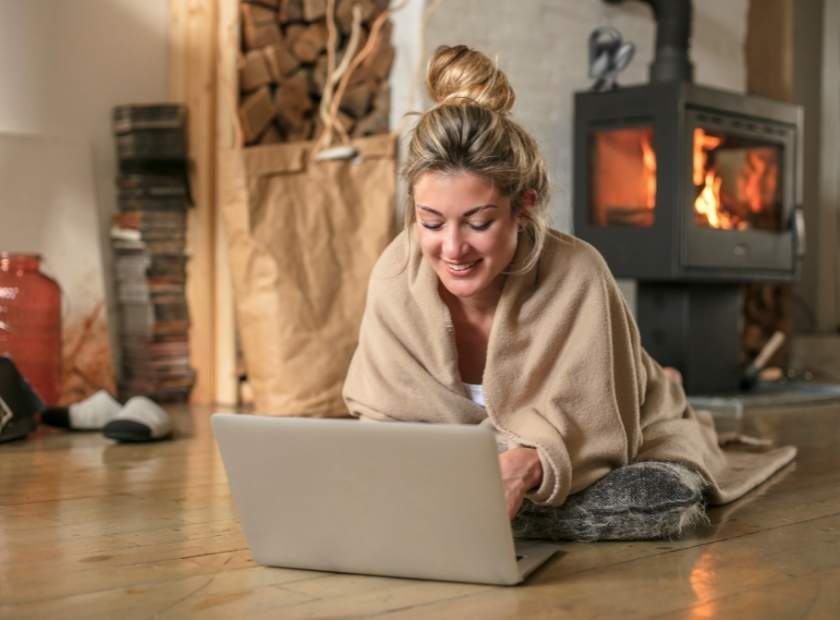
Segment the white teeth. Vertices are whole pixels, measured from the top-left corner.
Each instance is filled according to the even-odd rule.
[[[449,267],[454,270],[457,271],[462,271],[468,269],[477,263],[477,261],[475,261],[475,262],[467,264],[458,264],[454,265],[450,264]]]

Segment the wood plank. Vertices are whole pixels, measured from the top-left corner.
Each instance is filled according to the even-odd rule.
[[[336,574],[257,566],[247,550],[209,423],[209,406],[173,409],[175,440],[141,445],[118,445],[97,434],[41,429],[28,440],[4,445],[0,454],[0,618],[72,617],[101,618],[191,617],[214,618],[246,617],[287,618],[382,616],[395,618],[608,617],[829,617],[837,609],[840,578],[840,467],[838,406],[748,416],[743,429],[798,445],[802,451],[796,463],[759,490],[728,506],[710,510],[710,524],[677,541],[564,544],[561,553],[518,588]]]
[[[840,252],[837,248],[840,240],[840,172],[837,165],[840,154],[837,138],[840,133],[840,89],[837,84],[840,79],[840,38],[837,34],[840,23],[840,1],[829,0],[824,3],[824,20],[821,82],[822,86],[820,111],[821,117],[817,122],[824,137],[820,142],[819,203],[821,207],[817,235],[817,246],[818,252],[816,282],[817,297],[816,309],[817,331],[825,333],[837,333],[840,321]]]
[[[214,400],[217,404],[238,405],[237,334],[235,319],[233,284],[228,260],[227,245],[221,208],[217,201],[215,213],[215,244],[214,319],[215,387]],[[237,89],[236,84],[236,57],[239,46],[239,26],[236,0],[217,0],[219,4],[219,19],[217,52],[218,58],[216,84],[217,115],[215,120],[216,132],[216,170],[220,169],[225,152],[237,145],[237,136],[235,106]],[[216,174],[214,181],[217,200],[221,200],[220,175]]]
[[[793,0],[764,0],[760,2],[750,2],[748,12],[748,25],[745,46],[745,53],[747,69],[747,92],[783,101],[793,101]]]
[[[215,59],[216,53],[217,0],[171,0],[170,5],[171,20],[174,26],[170,31],[169,50],[170,73],[169,86],[171,99],[185,104],[188,108],[188,137],[192,194],[196,206],[188,213],[187,248],[190,258],[187,267],[187,301],[191,317],[190,344],[191,363],[196,372],[196,382],[191,395],[192,402],[212,403],[216,399],[214,386],[216,353],[214,348],[215,296],[215,226],[216,94]]]
[[[733,541],[699,545],[679,553],[666,553],[581,571],[574,560],[576,549],[570,548],[567,556],[550,564],[535,577],[532,588],[492,590],[396,612],[386,617],[405,619],[434,617],[439,619],[473,617],[490,618],[507,617],[512,610],[524,617],[535,615],[563,618],[602,617],[645,618],[657,615],[686,617],[689,613],[702,612],[699,617],[717,618],[718,600],[764,589],[769,591],[812,570],[823,576],[840,572],[840,554],[836,553],[840,539],[840,513],[825,518],[743,536]],[[790,605],[800,614],[808,609],[811,599],[799,597]],[[672,587],[662,588],[668,582]]]

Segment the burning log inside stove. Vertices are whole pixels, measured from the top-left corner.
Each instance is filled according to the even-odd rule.
[[[697,191],[694,207],[697,225],[726,230],[744,230],[755,229],[777,231],[781,228],[780,216],[781,200],[779,193],[780,154],[777,146],[744,146],[731,136],[712,134],[701,128],[695,128],[693,138],[693,168],[692,181]]]
[[[653,225],[656,196],[656,159],[653,147],[653,133],[650,127],[598,131],[593,137],[593,188],[593,218],[598,226],[622,226],[649,227]]]

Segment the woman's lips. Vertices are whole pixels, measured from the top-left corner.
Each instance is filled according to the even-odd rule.
[[[456,277],[464,277],[472,274],[476,269],[482,259],[474,260],[476,261],[455,264],[444,261],[448,273]],[[468,267],[459,269],[455,266],[462,267],[465,265],[469,265]]]

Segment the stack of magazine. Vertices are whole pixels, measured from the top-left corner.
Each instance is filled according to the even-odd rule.
[[[119,106],[113,110],[113,126],[117,147],[119,174],[117,180],[119,213],[113,216],[111,235],[118,307],[121,368],[120,393],[125,398],[141,394],[160,401],[186,400],[194,382],[195,373],[190,364],[188,337],[189,318],[186,300],[186,213],[191,204],[186,171],[185,108],[176,104]]]

